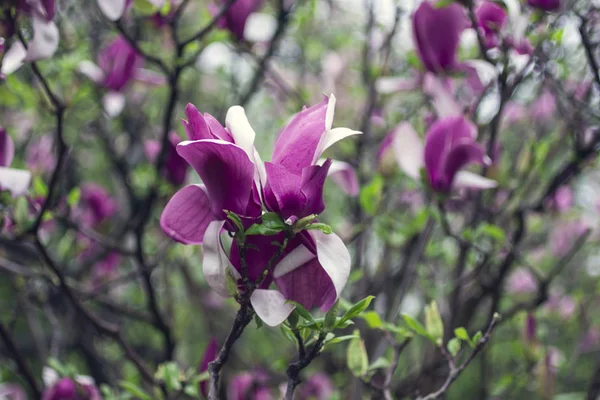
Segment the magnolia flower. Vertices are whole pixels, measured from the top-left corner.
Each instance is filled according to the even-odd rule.
[[[534,293],[537,289],[537,282],[535,277],[528,269],[524,268],[518,268],[510,275],[508,279],[507,292],[511,294],[523,294]]]
[[[250,372],[244,372],[234,376],[230,381],[227,391],[227,400],[274,400],[275,398],[271,393],[270,389],[267,385],[269,376],[262,371],[258,370]]]
[[[77,376],[73,379],[66,377],[60,378],[56,371],[48,367],[44,367],[43,372],[43,376],[44,384],[46,388],[43,393],[41,400],[102,400],[102,396],[97,388],[93,379],[88,376]]]
[[[117,21],[125,14],[126,10],[130,7],[134,0],[97,0],[97,3],[102,13],[111,21]],[[157,0],[150,2],[153,3]]]
[[[217,341],[213,338],[206,347],[203,358],[199,367],[199,373],[207,372],[209,364],[217,358],[218,352],[219,350]],[[208,381],[202,381],[199,385],[201,393],[206,397],[208,397]]]
[[[556,99],[553,93],[549,90],[545,89],[535,101],[531,103],[530,110],[530,114],[533,119],[538,122],[543,122],[549,120],[554,117],[556,110]]]
[[[81,200],[75,212],[78,222],[86,228],[94,228],[113,215],[118,211],[118,206],[115,201],[105,188],[99,185],[92,183],[86,183],[81,188]]]
[[[26,48],[20,40],[15,40],[13,44],[6,50],[1,62],[0,74],[5,75],[11,74],[17,70],[25,63],[49,58],[56,52],[59,42],[59,32],[57,27],[52,20],[54,17],[56,7],[55,0],[23,0],[19,2],[18,11],[29,14],[31,19],[33,30],[33,37]],[[3,22],[1,35],[5,41],[14,34],[14,28],[10,22]],[[0,7],[0,13],[3,11]]]
[[[527,0],[527,4],[532,7],[545,11],[555,11],[559,9],[561,5],[561,1],[559,0]]]
[[[25,159],[27,167],[33,174],[38,175],[51,172],[54,168],[56,164],[56,157],[53,148],[53,138],[49,135],[45,135],[27,145]]]
[[[169,182],[175,186],[180,186],[185,180],[188,168],[187,162],[177,153],[176,148],[177,144],[181,141],[177,133],[173,131],[169,133],[169,139],[166,145],[167,147],[166,162],[162,174]],[[144,144],[144,152],[149,161],[154,163],[161,149],[161,143],[157,140],[147,140]]]
[[[20,170],[8,168],[11,164],[14,157],[14,144],[11,138],[6,131],[0,126],[0,191],[7,190],[15,197],[26,193],[31,179],[31,172],[24,170]]]
[[[573,205],[573,192],[569,186],[564,185],[558,188],[557,188],[552,197],[547,201],[547,207],[555,210],[556,212],[561,213],[568,211]]]
[[[17,384],[0,384],[0,400],[28,400],[25,392],[21,386]]]
[[[441,119],[432,124],[427,133],[425,145],[422,144],[421,140],[410,124],[403,122],[397,126],[394,133],[393,148],[399,165],[406,174],[414,179],[419,179],[421,169],[424,168],[429,185],[435,191],[445,193],[456,187],[480,189],[492,188],[497,186],[496,182],[476,174],[460,170],[471,163],[484,164],[489,164],[490,160],[486,155],[482,147],[476,142],[477,128],[473,123],[461,116],[454,116]]]
[[[537,322],[535,316],[531,313],[527,313],[525,321],[524,337],[527,344],[532,345],[537,342],[537,334],[536,336],[537,328]]]
[[[326,374],[320,373],[316,373],[306,380],[299,388],[296,399],[301,400],[329,400],[333,394],[334,389],[330,379]]]
[[[190,139],[177,145],[177,152],[195,169],[205,185],[188,185],[176,193],[167,205],[161,217],[161,226],[167,235],[184,244],[203,244],[204,252],[203,270],[207,282],[218,294],[229,296],[226,281],[229,274],[237,281],[242,277],[237,244],[233,243],[228,255],[223,249],[221,236],[224,230],[235,230],[227,220],[225,210],[233,212],[249,224],[260,220],[263,205],[290,224],[304,217],[324,211],[323,184],[333,164],[331,159],[321,160],[322,153],[339,140],[360,133],[346,128],[332,128],[335,100],[333,95],[321,103],[299,112],[282,131],[275,145],[272,161],[264,164],[254,146],[255,133],[247,120],[243,108],[235,106],[228,111],[225,128],[209,114],[202,115],[193,105],[187,105],[184,126]],[[350,256],[342,240],[334,234],[326,235],[317,230],[297,235],[290,242],[282,258],[278,261],[271,275],[264,279],[261,287],[253,292],[251,302],[258,315],[268,324],[274,326],[284,321],[295,307],[286,300],[295,300],[308,308],[319,307],[323,310],[331,308],[349,276]],[[248,237],[246,260],[249,279],[256,280],[261,277],[270,259],[276,254],[277,247],[270,244],[278,238],[257,235]],[[280,290],[269,290],[268,286],[273,281]]]
[[[461,33],[469,25],[463,8],[456,3],[440,7],[432,1],[424,1],[418,8],[412,16],[413,28],[413,34],[418,54],[426,70],[435,73],[454,71],[458,65],[457,56]]]
[[[246,26],[246,22],[249,16],[261,8],[263,0],[236,0],[229,7],[224,16],[217,22],[217,26],[220,28],[229,30],[238,40],[244,40],[244,31]],[[217,14],[222,6],[227,3],[223,0],[217,0],[218,5],[213,4],[209,8],[213,15]]]
[[[477,22],[485,40],[485,44],[488,48],[492,48],[498,46],[500,41],[499,35],[502,29],[506,26],[508,18],[506,10],[495,2],[486,0],[479,4],[476,11]]]
[[[590,228],[583,220],[572,220],[555,225],[549,236],[549,246],[553,255],[557,257],[563,257],[569,252],[576,241],[589,232]]]
[[[152,85],[160,85],[164,83],[164,78],[152,71],[148,70],[142,68],[144,62],[142,57],[129,43],[124,37],[120,36],[110,42],[106,47],[102,48],[98,56],[98,66],[90,61],[84,61],[80,63],[78,68],[80,72],[104,88],[108,91],[103,99],[103,105],[105,110],[109,116],[116,116],[121,112],[125,104],[125,98],[123,93],[129,84],[135,80]]]

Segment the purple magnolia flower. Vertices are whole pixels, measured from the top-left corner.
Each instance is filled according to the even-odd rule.
[[[202,373],[208,371],[208,367],[210,363],[216,359],[218,354],[219,349],[218,347],[218,343],[214,337],[207,346],[205,350],[204,355],[199,368],[199,372]],[[208,381],[204,381],[199,384],[200,386],[200,391],[204,397],[208,397]]]
[[[263,0],[236,0],[229,8],[223,17],[218,21],[217,26],[220,28],[229,30],[238,40],[244,40],[244,32],[247,20],[249,15],[259,10],[263,4]],[[226,2],[222,0],[217,0],[217,4],[211,5],[209,9],[215,15]]]
[[[163,175],[169,182],[175,186],[181,186],[185,180],[188,168],[188,163],[176,152],[176,147],[181,141],[176,132],[172,131],[169,135],[169,140],[167,143],[168,149],[167,147],[166,163],[163,170]],[[144,145],[144,149],[147,159],[154,163],[161,149],[161,143],[157,140],[147,140]]]
[[[537,333],[537,323],[534,315],[530,313],[528,313],[526,317],[524,334],[526,343],[531,344],[535,343],[537,340],[536,331]]]
[[[432,124],[426,136],[426,141],[424,146],[411,125],[405,122],[399,124],[395,130],[395,137],[393,141],[393,146],[397,161],[401,168],[406,174],[414,179],[419,179],[421,168],[425,169],[428,182],[432,189],[441,193],[447,193],[454,187],[467,187],[477,189],[492,188],[496,186],[496,182],[467,171],[460,170],[471,163],[486,164],[490,162],[483,149],[476,141],[477,128],[474,124],[461,116],[453,116],[441,119]]]
[[[296,399],[301,400],[328,400],[332,396],[334,389],[330,379],[326,374],[320,373],[316,373],[309,378],[299,387]]]
[[[104,75],[101,84],[108,89],[112,91],[121,92],[134,77],[138,69],[142,67],[143,63],[143,58],[129,44],[123,37],[120,36],[115,39],[106,47],[101,50],[98,59],[98,64]]]
[[[554,194],[549,200],[547,204],[548,207],[555,210],[556,212],[561,213],[568,211],[573,205],[573,192],[569,186],[563,185],[556,190]]]
[[[40,175],[44,173],[48,173],[53,170],[56,164],[56,158],[53,149],[53,138],[49,135],[44,135],[37,140],[31,143],[27,146],[25,159],[27,167],[33,174]]]
[[[123,17],[132,4],[133,4],[133,0],[97,0],[97,3],[102,13],[111,21],[116,21]]]
[[[99,185],[92,183],[87,183],[82,186],[81,191],[81,200],[77,210],[75,210],[79,223],[88,228],[94,228],[118,212],[118,205],[106,189]]]
[[[227,400],[274,400],[275,398],[271,393],[271,389],[267,386],[268,382],[268,375],[262,371],[258,370],[250,372],[244,372],[232,377],[228,386],[227,393]]]
[[[20,0],[18,10],[30,15],[34,15],[38,17],[43,19],[48,22],[52,21],[55,15],[56,11],[56,0]]]
[[[15,197],[26,193],[31,179],[31,172],[24,170],[20,170],[9,168],[12,163],[14,156],[14,144],[7,131],[0,126],[0,191],[7,190]]]
[[[553,93],[549,90],[545,89],[535,101],[531,104],[530,109],[530,114],[533,119],[538,122],[543,122],[548,120],[554,117],[556,110],[556,99]]]
[[[301,218],[322,212],[325,207],[322,194],[325,180],[332,167],[332,160],[321,161],[321,154],[334,143],[346,137],[360,133],[346,128],[332,128],[336,97],[332,96],[321,103],[299,112],[282,131],[275,145],[272,161],[263,164],[254,146],[255,133],[247,120],[243,108],[235,106],[228,111],[225,128],[207,113],[203,115],[192,105],[187,105],[184,126],[190,140],[177,144],[177,152],[195,169],[205,185],[189,185],[178,191],[168,203],[161,217],[161,226],[167,235],[184,244],[203,244],[204,250],[203,270],[206,280],[217,293],[228,296],[226,279],[228,272],[235,280],[239,279],[241,270],[237,245],[233,244],[229,254],[225,253],[220,241],[223,230],[235,230],[234,226],[227,222],[225,210],[235,213],[248,223],[259,221],[263,205],[269,210],[277,213],[290,224]],[[294,299],[309,308],[329,309],[348,279],[350,258],[342,240],[334,234],[325,235],[320,232],[298,234],[290,243],[283,258],[275,266],[273,275],[264,280],[260,289],[254,291],[251,301],[258,315],[269,325],[277,325],[285,320],[294,307],[286,299]],[[249,277],[254,280],[262,275],[269,260],[278,249],[270,243],[278,239],[273,237],[253,236],[248,238],[250,249],[246,256]],[[280,290],[267,290],[272,280]],[[348,192],[356,192],[357,187],[350,185]],[[314,279],[319,279],[319,285],[314,285]],[[353,180],[342,177],[344,182]]]
[[[518,268],[509,276],[507,288],[507,292],[511,294],[525,294],[534,293],[537,289],[537,281],[535,277],[528,269],[524,268]]]
[[[454,70],[457,66],[457,52],[462,31],[468,27],[468,21],[462,7],[455,3],[438,8],[435,3],[430,1],[424,1],[418,8],[412,16],[413,28],[413,34],[418,54],[425,68],[432,73],[440,73]]]
[[[561,5],[561,1],[559,0],[527,0],[527,4],[532,7],[535,8],[545,11],[555,11],[559,9]]]
[[[0,384],[0,399],[7,400],[28,400],[25,392],[21,386],[17,384]]]
[[[102,397],[92,378],[85,376],[77,376],[73,379],[68,377],[59,378],[57,372],[47,367],[44,367],[43,374],[44,383],[46,388],[42,395],[41,400],[102,400]]]
[[[550,311],[558,313],[563,319],[569,319],[574,316],[577,310],[577,302],[571,296],[560,293],[555,292],[551,294],[551,295],[547,303],[547,306]]]
[[[502,29],[505,27],[508,20],[508,16],[506,10],[495,2],[486,0],[479,4],[476,11],[476,14],[478,25],[483,34],[486,46],[490,49],[499,45],[500,39],[499,35]]]
[[[549,246],[554,256],[559,257],[563,257],[568,253],[575,242],[582,236],[587,233],[590,229],[584,221],[580,220],[573,220],[555,225],[549,236]]]

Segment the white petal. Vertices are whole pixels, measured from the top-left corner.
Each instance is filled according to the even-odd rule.
[[[12,193],[13,198],[27,193],[31,178],[31,173],[26,170],[21,170],[8,168],[4,167],[0,167],[0,190],[7,190]]]
[[[279,325],[284,322],[294,309],[294,305],[290,303],[286,303],[286,298],[279,291],[275,290],[256,289],[251,296],[251,303],[256,313],[263,322],[272,327]]]
[[[242,148],[247,153],[251,160],[254,160],[254,141],[256,135],[247,118],[243,107],[239,106],[233,106],[229,108],[226,117],[226,125],[230,132],[234,140],[235,144]]]
[[[45,387],[50,387],[56,383],[58,381],[59,377],[58,373],[53,369],[47,366],[44,366],[42,372],[42,379]]]
[[[317,252],[317,257],[319,262],[332,281],[338,297],[346,284],[350,273],[351,265],[351,256],[343,241],[335,233],[327,234],[320,231],[313,231],[312,235],[316,242]]]
[[[493,65],[483,60],[476,60],[466,60],[463,64],[473,67],[476,71],[480,81],[481,81],[482,85],[487,86],[491,81],[496,79],[499,73],[498,69]]]
[[[398,77],[380,77],[375,83],[375,88],[378,93],[383,94],[388,94],[393,93],[404,90],[415,90],[418,84],[418,79],[414,78]]]
[[[111,21],[115,21],[119,20],[122,16],[125,10],[126,0],[97,0],[98,5],[103,14]]]
[[[418,181],[420,175],[420,171],[424,166],[424,147],[420,138],[410,123],[406,122],[402,122],[394,129],[394,138],[392,142],[392,148],[399,166],[408,176]]]
[[[455,176],[453,186],[460,188],[483,189],[488,189],[497,187],[498,183],[495,181],[474,173],[467,171],[459,171]]]
[[[310,252],[306,246],[302,245],[297,247],[287,255],[279,262],[274,270],[273,277],[278,278],[284,275],[293,271],[299,267],[305,264],[309,261],[315,258],[314,254]]]
[[[75,381],[80,384],[83,385],[91,385],[89,386],[95,385],[95,381],[91,376],[83,375],[78,375],[75,377]]]
[[[262,202],[263,199],[263,194],[261,189],[266,185],[267,178],[266,169],[264,163],[255,147],[254,149],[254,158],[253,158],[255,166],[255,177],[254,179],[259,189],[258,192]]]
[[[93,81],[97,83],[101,82],[104,78],[104,73],[102,69],[97,65],[93,62],[88,60],[83,60],[85,61],[80,62],[77,68],[78,71]]]
[[[2,66],[1,71],[3,75],[8,75],[14,72],[20,68],[23,64],[25,58],[28,52],[20,41],[16,41],[6,52],[2,60]]]
[[[118,92],[107,92],[103,97],[103,106],[105,111],[109,117],[113,118],[117,116],[121,113],[124,108],[125,104],[125,96]]]
[[[331,130],[335,111],[336,99],[335,97],[332,93],[329,97],[326,111],[325,130]]]
[[[52,22],[48,22],[34,15],[33,18],[33,29],[34,33],[33,40],[28,44],[27,53],[24,61],[28,62],[48,58],[54,54],[58,48],[59,40],[59,32],[57,26]]]
[[[206,280],[210,287],[221,296],[228,297],[229,295],[227,288],[227,275],[230,263],[221,243],[221,230],[226,221],[213,221],[208,226],[204,235],[203,252],[203,273]],[[237,272],[235,269],[231,268],[232,272]]]
[[[354,135],[362,134],[362,132],[340,127],[341,128],[335,128],[327,131],[322,135],[318,145],[315,151],[312,164],[314,165],[321,157],[322,153],[327,149],[337,142],[347,137]]]
[[[252,42],[269,42],[275,33],[277,26],[277,21],[271,14],[263,13],[253,13],[249,15],[245,25],[243,35],[245,40]]]
[[[434,75],[430,73],[427,73],[424,80],[423,87],[424,92],[431,96],[433,105],[439,118],[445,118],[443,117],[462,115],[462,109],[453,96],[438,78]]]

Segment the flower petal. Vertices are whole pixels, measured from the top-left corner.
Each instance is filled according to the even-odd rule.
[[[315,258],[315,256],[307,247],[301,244],[287,254],[277,265],[274,270],[274,278],[278,278],[293,271],[304,264]]]
[[[392,147],[399,166],[408,176],[418,181],[420,175],[420,171],[424,166],[424,147],[422,142],[418,135],[410,123],[406,122],[402,122],[394,129],[394,137],[392,141]]]
[[[103,14],[111,21],[115,21],[119,20],[122,16],[125,10],[126,6],[126,0],[97,0],[98,5]]]
[[[14,143],[9,135],[6,130],[0,127],[0,167],[7,167],[11,165],[14,155]]]
[[[276,290],[256,289],[251,296],[251,303],[256,313],[263,322],[272,327],[277,326],[284,322],[294,309],[294,305],[286,302],[286,299],[283,294]]]
[[[318,144],[313,157],[312,164],[315,164],[321,157],[324,151],[326,150],[334,144],[343,139],[350,136],[362,134],[362,132],[352,130],[348,128],[339,127],[341,128],[336,128],[326,131],[324,135],[321,138]]]
[[[31,173],[26,170],[21,170],[8,168],[4,167],[0,167],[0,190],[7,190],[15,197],[26,194],[31,180]]]
[[[329,97],[326,111],[325,126],[325,130],[331,130],[335,111],[336,99],[335,97],[332,93]]]
[[[440,79],[428,72],[425,76],[423,84],[423,91],[432,98],[432,103],[438,117],[439,118],[444,118],[444,117],[461,115],[462,111],[461,107],[453,96],[445,86]]]
[[[375,83],[375,88],[378,93],[383,94],[389,94],[401,91],[416,90],[419,86],[419,80],[414,77],[406,78],[408,77],[382,77],[377,79]]]
[[[219,219],[225,219],[226,215],[223,210],[228,210],[242,216],[248,216],[248,207],[252,207],[252,217],[258,211],[259,216],[261,207],[253,207],[254,164],[244,150],[236,145],[220,140],[199,140],[197,141],[185,141],[178,144],[177,151],[196,171],[201,178],[206,187],[211,204],[212,213]]]
[[[170,199],[162,213],[160,220],[160,225],[163,230],[168,236],[177,241],[186,244],[201,244],[208,226],[215,218],[211,211],[210,201],[206,193],[205,187],[201,185],[188,185],[180,190]]]
[[[358,195],[359,191],[359,183],[355,169],[350,164],[341,161],[333,160],[328,172],[328,176],[347,194],[354,197]],[[321,163],[320,159],[319,163]]]
[[[34,33],[33,40],[29,43],[24,61],[27,62],[49,58],[55,53],[58,48],[59,40],[59,32],[57,26],[52,22],[48,22],[34,15],[32,18],[33,22],[33,29]]]
[[[103,107],[106,113],[110,118],[114,118],[120,114],[124,108],[126,99],[124,95],[118,92],[109,92],[104,95],[102,99]]]
[[[312,231],[312,236],[316,243],[318,261],[333,283],[338,297],[346,284],[350,273],[351,263],[351,258],[349,252],[341,238],[334,233],[326,234],[320,231]]]
[[[453,186],[457,188],[485,189],[489,189],[497,187],[498,183],[495,181],[477,174],[467,171],[459,171],[455,176],[453,183]]]
[[[98,65],[93,62],[88,60],[85,60],[80,62],[77,68],[78,71],[90,79],[94,82],[99,83],[103,81],[104,77],[104,73],[102,69]]]
[[[1,74],[8,75],[16,71],[24,64],[24,60],[27,54],[27,51],[21,42],[17,41],[6,51],[2,59]]]
[[[220,295],[224,297],[228,297],[229,293],[227,289],[227,274],[231,273],[234,278],[239,279],[239,275],[233,268],[229,268],[230,264],[221,242],[221,231],[226,221],[212,221],[207,228],[203,240],[203,264],[202,262],[203,273],[208,285]]]
[[[254,141],[256,135],[247,118],[244,109],[240,106],[234,106],[229,108],[226,117],[226,125],[229,130],[230,131],[236,145],[243,149],[252,161],[254,157]]]
[[[200,365],[199,370],[200,373],[208,371],[208,367],[210,363],[216,359],[218,354],[219,350],[218,344],[215,338],[212,338],[206,348],[204,352],[203,358]],[[208,381],[202,381],[199,386],[201,393],[206,397],[208,397]]]

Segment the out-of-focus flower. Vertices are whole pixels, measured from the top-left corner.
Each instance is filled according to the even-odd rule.
[[[469,25],[463,8],[456,2],[446,6],[438,7],[435,2],[424,1],[418,8],[412,16],[414,41],[420,58],[425,68],[432,73],[441,73],[455,70],[458,64],[457,59],[457,52],[462,31]]]
[[[546,206],[552,209],[559,213],[567,212],[573,205],[573,192],[569,186],[563,185],[556,190],[553,196],[549,199]]]
[[[177,144],[181,142],[181,138],[173,131],[169,135],[169,139],[166,145],[168,145],[165,165],[163,169],[163,174],[168,181],[175,186],[180,186],[185,180],[188,168],[188,162],[177,153],[176,148]],[[144,144],[144,148],[145,154],[149,161],[154,163],[159,154],[161,147],[159,140],[147,140]]]
[[[535,344],[537,342],[537,338],[536,334],[537,330],[537,323],[535,317],[532,313],[528,313],[525,320],[525,325],[524,334],[525,342],[529,345]]]
[[[575,300],[570,296],[559,293],[552,293],[547,303],[547,306],[550,311],[555,312],[559,314],[561,318],[565,319],[569,319],[573,317],[577,310],[577,304]]]
[[[566,255],[577,240],[583,235],[587,233],[590,229],[584,221],[580,220],[572,220],[562,223],[556,224],[551,231],[549,239],[549,246],[552,253],[557,257],[562,257]]]
[[[396,127],[393,148],[399,165],[406,174],[416,180],[420,179],[420,172],[423,167],[426,172],[429,185],[433,190],[443,193],[447,193],[454,187],[465,187],[477,189],[483,189],[497,187],[497,182],[461,169],[472,163],[489,164],[491,160],[485,154],[484,150],[476,141],[477,129],[474,124],[461,116],[444,118],[437,121],[429,128],[424,145],[410,124],[403,122]]]
[[[476,12],[477,21],[485,39],[485,43],[488,48],[492,48],[498,46],[500,43],[500,33],[506,25],[508,18],[508,16],[505,9],[493,1],[485,0],[478,5]]]
[[[217,26],[220,28],[229,30],[238,40],[244,40],[244,31],[246,26],[246,22],[250,14],[258,11],[262,6],[264,0],[236,0],[228,9],[223,17],[218,21]],[[222,0],[217,0],[217,4],[213,4],[210,9],[214,16],[219,12],[220,9],[226,2]]]
[[[327,375],[322,373],[316,373],[306,380],[299,388],[296,398],[299,400],[328,400],[332,395],[334,390],[331,381]]]
[[[45,366],[43,374],[45,389],[40,400],[102,400],[102,397],[92,378],[87,376],[77,376],[73,379],[66,377],[61,378],[55,371]]]
[[[87,228],[94,228],[107,219],[115,214],[118,210],[118,205],[106,189],[99,185],[92,183],[87,183],[82,186],[81,191],[81,200],[75,213],[77,221],[83,226]]]
[[[133,2],[133,0],[97,0],[97,3],[102,13],[111,21],[116,21],[120,19],[124,15],[126,11]]]
[[[212,338],[206,348],[204,353],[203,358],[199,367],[199,372],[202,373],[208,371],[208,367],[210,363],[216,359],[218,354],[218,343],[215,338]],[[207,381],[204,381],[199,384],[200,388],[200,392],[206,397],[208,397],[208,392],[209,390]]]
[[[16,384],[12,384],[6,383],[8,384],[0,384],[0,400],[27,400],[26,393],[20,385]]]
[[[561,6],[561,0],[527,0],[527,4],[532,7],[535,8],[545,11],[554,11],[558,10]]]
[[[528,269],[524,268],[518,268],[509,276],[507,289],[508,293],[515,294],[525,294],[534,293],[537,289],[537,282],[535,277]]]
[[[585,333],[582,338],[580,343],[580,347],[582,352],[588,352],[596,350],[600,344],[600,329],[595,326],[591,326]]]
[[[26,193],[31,179],[31,172],[24,170],[20,170],[9,168],[12,163],[14,156],[14,144],[10,136],[4,128],[0,127],[0,191],[7,190],[15,197]]]
[[[544,122],[549,120],[554,117],[556,110],[556,99],[553,93],[549,90],[545,89],[535,101],[531,103],[530,110],[530,114],[533,119],[538,122]]]
[[[262,371],[258,370],[250,372],[243,372],[231,378],[227,391],[227,400],[274,400],[275,398],[272,394],[270,389],[267,385],[268,381],[268,375]]]
[[[56,158],[53,149],[53,138],[49,135],[44,135],[27,146],[26,153],[26,164],[28,168],[33,174],[38,175],[48,173],[53,170],[56,164]]]

